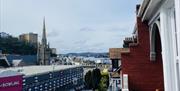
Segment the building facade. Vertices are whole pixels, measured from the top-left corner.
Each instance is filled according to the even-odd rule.
[[[143,1],[140,7],[137,7],[137,21],[135,26],[134,33],[137,37],[137,42],[135,43],[129,43],[128,46],[130,48],[130,52],[128,53],[123,53],[121,54],[122,58],[122,67],[123,87],[123,91],[133,90],[144,91],[156,91],[154,90],[163,91],[180,91],[180,55],[179,57],[180,49],[180,1],[178,0],[143,0]]]
[[[117,72],[111,72],[110,74],[109,87],[109,91],[120,91],[122,88],[122,84],[120,76],[121,75]]]
[[[23,90],[22,87],[23,89],[22,85],[23,87],[22,82],[22,75],[16,72],[9,71],[3,72],[1,70],[0,75],[0,91],[22,91]]]
[[[51,50],[49,46],[49,44],[47,44],[46,31],[45,23],[45,19],[44,18],[43,24],[43,28],[42,39],[40,44],[38,44],[38,54],[37,52],[38,58],[38,64],[41,65],[49,65],[50,63]]]
[[[19,35],[19,39],[23,41],[27,42],[34,45],[36,48],[38,44],[38,34],[33,33],[29,33],[27,34],[23,34]]]
[[[109,57],[111,61],[112,65],[112,69],[113,71],[118,69],[121,65],[121,52],[129,52],[129,48],[110,48],[109,51]]]
[[[67,91],[75,89],[75,90],[79,90],[83,88],[84,87],[83,78],[83,68],[82,66],[68,65],[53,65],[49,66],[35,66],[17,67],[5,69],[2,69],[2,71],[0,71],[0,91]]]
[[[73,67],[63,68],[63,65],[60,66],[62,66],[61,69],[48,72],[49,71],[41,73],[28,76],[24,76],[23,79],[23,91],[67,91],[73,89],[82,89],[83,87],[83,67]]]

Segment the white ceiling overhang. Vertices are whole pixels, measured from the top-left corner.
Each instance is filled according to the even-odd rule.
[[[156,13],[160,8],[161,5],[164,0],[144,0],[140,8],[138,15],[140,17],[142,17],[142,21],[148,21],[152,18],[155,13],[156,15]]]

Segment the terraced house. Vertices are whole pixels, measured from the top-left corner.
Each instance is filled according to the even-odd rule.
[[[130,51],[125,53],[121,52],[121,61],[122,71],[121,69],[122,75],[121,73],[122,79],[122,85],[123,91],[180,91],[180,0],[143,0],[143,1],[141,5],[137,5],[136,10],[136,21],[137,19],[133,33],[133,37],[127,38],[125,38],[124,42],[124,46],[129,48]]]

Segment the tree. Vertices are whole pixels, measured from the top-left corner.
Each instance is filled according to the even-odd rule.
[[[101,74],[101,73],[100,69],[96,69],[98,68],[94,69],[93,71],[88,71],[85,76],[85,80],[86,86],[88,89],[93,89],[94,90],[98,89],[98,91],[106,91],[108,89],[109,83],[109,76],[108,72],[104,73]]]
[[[92,73],[90,70],[86,73],[85,78],[85,82],[88,89],[91,89],[92,87],[92,75],[91,77]]]
[[[6,54],[13,54],[28,55],[36,55],[37,51],[37,48],[31,44],[29,43],[23,42],[25,41],[20,41],[19,39],[14,37],[10,37],[4,38],[0,37],[0,51],[1,49],[3,53]]]
[[[92,86],[94,90],[97,89],[101,79],[101,74],[100,69],[97,69],[97,68],[93,70],[92,73]]]
[[[107,90],[109,86],[109,73],[107,72],[102,72],[101,75],[102,75],[100,83],[98,89],[100,91],[107,91]]]
[[[100,83],[99,84],[98,91],[107,91],[107,87],[108,89],[107,83],[106,85],[107,79],[104,77],[102,77]]]

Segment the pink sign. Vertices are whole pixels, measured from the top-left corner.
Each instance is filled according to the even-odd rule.
[[[0,79],[0,91],[22,91],[22,75],[18,75],[16,76],[2,77]]]

